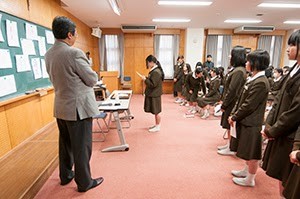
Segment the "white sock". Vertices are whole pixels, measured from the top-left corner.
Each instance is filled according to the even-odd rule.
[[[159,124],[155,126],[158,128],[160,128],[160,124]]]
[[[248,171],[248,174],[246,178],[247,181],[250,182],[255,180],[255,178],[256,174],[250,174]]]

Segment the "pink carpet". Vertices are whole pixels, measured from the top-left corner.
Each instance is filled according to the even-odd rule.
[[[35,199],[56,198],[82,198],[127,199],[208,199],[212,198],[231,199],[236,198],[243,199],[258,198],[262,199],[279,198],[277,181],[265,175],[265,172],[260,168],[257,175],[255,188],[243,188],[232,183],[231,169],[241,169],[245,162],[237,158],[217,155],[216,146],[225,143],[222,137],[224,131],[219,125],[219,119],[212,116],[207,120],[202,120],[198,115],[194,118],[184,118],[183,115],[187,108],[175,104],[172,95],[163,95],[163,106],[161,130],[159,133],[149,133],[146,129],[154,124],[154,116],[143,112],[143,95],[134,95],[131,104],[131,111],[135,118],[131,121],[132,127],[123,131],[130,148],[129,152],[120,152],[100,153],[101,149],[118,144],[119,140],[115,129],[109,131],[106,142],[93,144],[93,152],[91,162],[92,177],[103,176],[105,180],[102,185],[85,193],[77,193],[75,181],[65,186],[59,186],[58,168],[54,172],[37,195]]]

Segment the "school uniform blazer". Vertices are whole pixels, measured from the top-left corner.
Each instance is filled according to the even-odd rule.
[[[270,111],[266,121],[267,125],[266,124],[265,132],[267,136],[273,138],[277,138],[281,136],[286,136],[291,139],[294,139],[295,135],[297,129],[300,124],[300,116],[299,118],[300,110],[300,68],[295,75],[291,78],[289,74],[285,77],[284,83],[280,91],[276,97],[272,108]],[[295,65],[291,71],[297,66]]]
[[[174,74],[174,78],[178,79],[176,80],[178,81],[174,82],[174,91],[182,92],[180,91],[182,91],[183,79],[183,69],[184,63],[182,63],[182,64],[178,66],[179,65],[175,66],[177,65],[174,66],[175,69]]]
[[[235,67],[234,70],[229,73],[226,79],[225,85],[224,87],[223,102],[221,108],[225,110],[229,107],[234,107],[235,103],[239,96],[246,81],[246,70],[245,68],[240,66],[241,67]]]
[[[215,79],[210,82],[210,85],[208,93],[205,96],[205,97],[210,98],[214,98],[218,99],[220,98],[220,94],[219,90],[221,81],[220,80],[217,76]]]
[[[194,93],[194,91],[199,91],[200,89],[200,85],[202,89],[202,91],[205,95],[206,93],[206,88],[205,81],[203,76],[199,78],[194,78],[193,75],[194,72],[191,72],[187,75],[186,80],[186,85],[187,91],[188,93],[191,89]]]
[[[95,95],[92,87],[94,86],[98,78],[96,73],[91,68],[84,52],[77,48],[72,47],[61,41],[56,40],[55,44],[49,49],[45,55],[46,67],[51,81],[54,87],[55,92],[54,111],[54,117],[65,120],[72,121],[77,121],[77,112],[80,120],[81,119],[89,118],[99,113],[95,98]]]
[[[162,74],[160,69],[159,68],[155,68],[155,69],[149,72],[148,77],[146,77],[145,84],[146,84],[145,95],[149,97],[160,97],[162,94]]]
[[[239,98],[238,102],[233,110],[232,120],[236,121],[240,123],[245,126],[255,127],[257,126],[261,126],[263,123],[263,121],[268,93],[270,88],[268,80],[265,76],[261,76],[251,81],[250,82],[245,84],[241,95]]]

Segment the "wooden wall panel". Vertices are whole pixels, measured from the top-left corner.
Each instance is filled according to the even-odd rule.
[[[124,66],[124,75],[132,77],[133,91],[135,93],[142,93],[144,86],[142,81],[140,77],[136,74],[136,70],[142,74],[147,75],[150,70],[146,69],[145,60],[147,56],[154,53],[154,35],[147,33],[141,34],[131,33],[127,33],[123,35],[125,40],[124,43],[124,51],[125,55]],[[161,33],[167,34],[171,34],[175,32],[180,35],[179,53],[184,55],[185,37],[185,30],[175,29],[168,30],[164,29]],[[164,87],[164,93],[172,93],[172,84],[164,82],[163,86]]]
[[[106,84],[107,89],[111,92],[115,90],[118,90],[119,88],[119,81],[118,77],[119,73],[118,71],[101,71],[99,75],[103,77],[103,81],[105,85]]]
[[[232,38],[232,47],[237,46],[235,45],[240,45],[245,47],[246,48],[251,48],[251,51],[255,50],[257,48],[258,38],[256,35],[233,35]]]
[[[7,124],[6,115],[6,113],[4,107],[0,107],[0,141],[0,157],[1,157],[12,149],[12,148],[10,140],[9,132]]]
[[[179,53],[180,55],[184,55],[185,53],[184,48],[185,50],[185,30],[180,30],[180,38],[179,49]]]
[[[33,96],[17,102],[12,104],[6,105],[5,107],[8,127],[10,134],[12,148],[16,146],[28,138],[44,126],[42,118],[40,102],[40,98],[37,94],[37,96]]]
[[[41,111],[42,117],[43,126],[44,126],[51,122],[55,119],[53,116],[54,99],[55,93],[54,95],[54,90],[50,91],[49,91],[48,95],[41,97],[40,102]]]

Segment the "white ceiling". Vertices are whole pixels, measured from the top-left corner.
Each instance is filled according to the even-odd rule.
[[[116,15],[112,10],[107,0],[63,0],[61,1],[68,6],[62,7],[91,27],[100,26],[100,28],[114,28],[119,27],[123,24],[130,25],[150,25],[154,24],[161,28],[213,28],[232,29],[244,24],[232,24],[224,23],[224,20],[231,18],[246,19],[259,19],[263,22],[255,25],[272,25],[276,27],[276,29],[299,29],[300,25],[292,25],[282,24],[286,20],[300,20],[300,9],[261,8],[256,6],[263,2],[273,2],[296,3],[300,3],[300,0],[227,0],[210,0],[214,3],[207,7],[192,6],[194,7],[162,6],[157,5],[157,0],[120,0],[122,9],[121,16]],[[152,18],[190,18],[192,22],[186,23],[156,23],[152,22]],[[258,14],[264,14],[260,17],[255,15]]]

